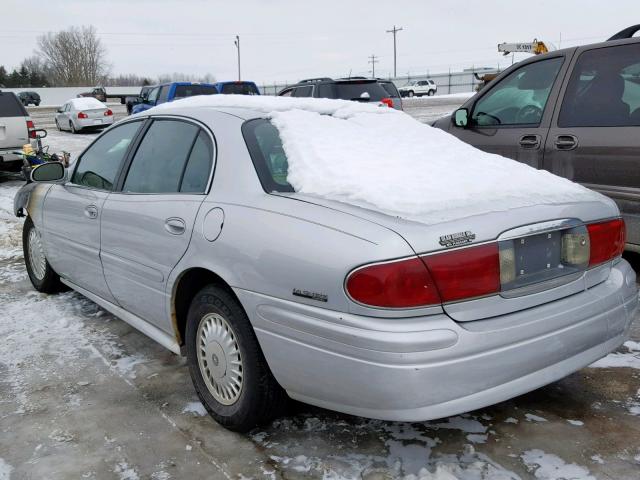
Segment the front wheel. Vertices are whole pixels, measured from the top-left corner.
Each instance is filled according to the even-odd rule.
[[[245,432],[272,419],[280,413],[286,404],[287,398],[283,389],[278,385],[267,364],[247,315],[234,297],[225,289],[212,285],[199,291],[192,302],[188,313],[185,340],[190,373],[198,396],[211,416],[219,423],[230,430]]]
[[[31,282],[35,289],[44,293],[56,293],[62,290],[62,284],[59,277],[51,267],[45,255],[44,248],[40,234],[29,216],[24,222],[23,231],[23,250],[27,272]]]

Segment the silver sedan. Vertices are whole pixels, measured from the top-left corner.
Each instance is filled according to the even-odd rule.
[[[184,108],[177,103],[162,110],[155,109],[124,120],[105,132],[86,149],[68,173],[52,162],[33,170],[33,181],[15,196],[15,214],[27,215],[23,234],[26,266],[35,289],[54,293],[66,284],[177,354],[186,355],[195,390],[211,415],[225,427],[243,432],[281,413],[288,397],[341,412],[386,420],[420,421],[460,413],[502,401],[557,380],[608,354],[625,341],[638,301],[635,274],[621,255],[624,244],[624,225],[614,204],[610,200],[578,201],[492,212],[439,223],[417,223],[344,202],[297,192],[288,181],[286,152],[276,127],[263,112],[245,108]]]
[[[114,116],[112,111],[107,105],[94,98],[87,97],[72,99],[68,101],[57,110],[55,116],[55,123],[58,130],[67,130],[73,133],[77,133],[84,130],[91,130],[102,129],[111,126],[114,122]]]

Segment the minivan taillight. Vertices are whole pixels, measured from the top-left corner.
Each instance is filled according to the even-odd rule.
[[[388,308],[411,308],[429,305],[440,304],[441,300],[436,287],[425,265],[420,258],[415,257],[401,260],[363,266],[351,272],[347,277],[345,285],[347,293],[356,302],[370,306]]]
[[[624,250],[626,238],[625,223],[623,219],[618,218],[613,220],[586,225],[589,233],[590,251],[589,266],[595,266],[613,259],[621,255]]]
[[[32,120],[28,120],[27,119],[26,124],[28,131],[28,137],[32,139],[38,138],[37,137],[34,123]]]
[[[435,282],[443,302],[454,301],[493,294],[499,292],[501,287],[500,278],[500,265],[498,243],[490,243],[421,257]]]
[[[89,117],[88,116],[87,114],[83,112],[79,112],[77,116],[77,118],[81,119],[85,119]]]
[[[380,102],[386,105],[391,108],[393,108],[394,104],[393,105],[393,100],[390,98],[382,98]]]

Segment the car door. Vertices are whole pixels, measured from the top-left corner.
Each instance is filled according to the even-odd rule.
[[[214,154],[212,136],[200,126],[185,120],[168,118],[156,118],[151,122],[131,157],[128,168],[119,181],[120,187],[108,197],[104,205],[102,218],[101,257],[108,286],[120,305],[132,313],[168,332],[172,329],[167,315],[166,286],[170,273],[187,249],[198,210],[204,199],[211,174]]]
[[[578,182],[613,198],[621,209],[627,224],[627,241],[640,249],[640,43],[635,43],[593,48],[582,48],[577,51],[571,75],[561,93],[562,102],[555,115],[545,147],[545,168],[556,174]]]
[[[48,260],[58,274],[85,289],[110,301],[114,300],[106,284],[99,255],[100,247],[100,220],[104,202],[112,188],[129,147],[143,122],[133,121],[118,126],[108,131],[88,147],[77,161],[70,181],[62,185],[52,185],[44,201],[43,220],[43,238]]]
[[[562,78],[566,69],[565,58],[562,54],[526,63],[516,68],[477,97],[471,106],[468,125],[464,128],[452,125],[449,132],[466,142],[485,151],[498,154],[527,164],[535,168],[542,168],[543,148],[561,81],[556,80]]]

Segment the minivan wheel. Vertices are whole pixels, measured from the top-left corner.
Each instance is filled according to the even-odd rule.
[[[286,393],[277,383],[268,366],[248,318],[242,307],[228,291],[215,285],[210,285],[198,292],[191,304],[187,317],[185,341],[190,374],[198,396],[211,416],[224,427],[239,432],[245,432],[274,418],[283,411],[287,401]]]
[[[62,290],[63,288],[60,278],[52,268],[46,258],[43,245],[40,234],[29,216],[24,222],[23,231],[23,249],[26,267],[30,280],[35,289],[44,293],[56,293]]]

